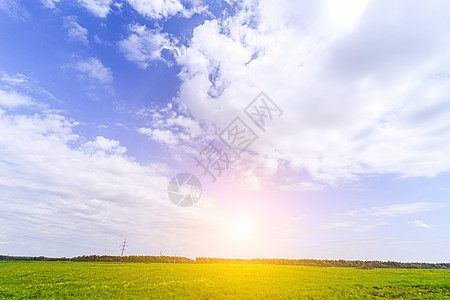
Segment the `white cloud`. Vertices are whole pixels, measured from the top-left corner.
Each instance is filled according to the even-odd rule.
[[[164,49],[171,49],[172,47],[170,43],[168,35],[166,33],[162,33],[156,30],[150,30],[144,25],[137,25],[137,24],[130,26],[131,34],[125,39],[119,42],[119,47],[127,59],[135,63],[142,68],[147,68],[152,61],[163,60],[161,56],[161,51]]]
[[[124,235],[122,229],[116,227],[128,223],[134,207],[139,206],[148,213],[158,206],[165,205],[164,190],[158,187],[164,186],[167,179],[159,175],[158,170],[151,166],[139,165],[125,155],[123,148],[115,141],[100,137],[85,143],[74,131],[77,124],[61,115],[49,113],[41,116],[36,115],[0,114],[0,152],[2,158],[0,162],[0,193],[3,200],[7,194],[9,203],[1,202],[4,216],[16,225],[10,227],[5,235],[15,241],[14,245],[18,248],[17,236],[26,238],[28,246],[37,242],[27,235],[41,236],[43,242],[50,239],[52,247],[62,246],[71,240],[90,240],[90,246],[94,248],[97,241]],[[29,224],[30,230],[25,230],[21,224]],[[62,236],[66,236],[64,244],[60,244]],[[70,145],[81,143],[79,148]],[[21,221],[18,225],[14,220]]]
[[[324,1],[311,4],[290,1],[260,2],[244,1],[236,15],[206,22],[195,29],[190,44],[179,49],[176,61],[183,67],[179,76],[182,81],[178,101],[189,109],[194,118],[224,128],[260,91],[265,91],[285,112],[265,133],[254,150],[267,157],[274,157],[274,147],[283,155],[279,162],[289,166],[293,174],[306,171],[314,182],[333,185],[357,179],[367,174],[397,174],[404,177],[419,176],[431,177],[450,170],[450,106],[447,101],[450,88],[447,69],[450,63],[446,49],[450,46],[445,29],[449,20],[438,2],[426,3],[418,1],[409,4],[380,1],[365,2],[351,10],[343,9],[330,21],[330,1]],[[347,15],[351,13],[351,21],[344,25]]]
[[[75,41],[79,41],[87,46],[89,42],[88,39],[88,30],[85,28],[79,25],[77,21],[77,17],[73,16],[69,16],[64,18],[64,27],[68,30],[68,34],[69,38]]]
[[[198,153],[200,145],[206,146],[207,142],[213,139],[213,128],[208,127],[195,120],[181,107],[175,107],[170,103],[165,107],[158,107],[142,108],[136,112],[136,117],[144,120],[148,120],[149,127],[145,127],[137,128],[137,132],[156,142],[161,143],[162,146],[169,150],[175,159],[179,160],[187,155],[191,155]]]
[[[105,153],[117,154],[121,155],[125,154],[127,150],[125,147],[121,146],[119,141],[118,140],[114,140],[108,139],[102,136],[98,136],[92,141],[88,141],[88,142],[84,144],[85,149],[90,153],[94,153],[98,151],[102,151],[100,152]]]
[[[127,154],[127,150],[119,141],[102,136],[89,140],[77,133],[79,123],[49,109],[44,111],[36,110],[29,115],[7,109],[0,112],[0,208],[2,212],[1,242],[11,254],[27,255],[70,256],[89,253],[115,254],[117,242],[125,236],[133,243],[133,252],[145,254],[154,253],[153,241],[158,240],[164,249],[175,249],[180,242],[205,239],[197,226],[207,227],[218,222],[223,222],[213,204],[204,198],[192,209],[186,211],[172,204],[167,197],[166,187],[169,179],[165,174],[173,172],[163,163],[140,164]],[[13,91],[22,99],[30,98]],[[193,248],[187,255],[195,255]],[[179,237],[180,231],[184,237]]]
[[[180,1],[176,0],[127,0],[133,8],[141,14],[145,16],[153,19],[157,19],[166,18],[181,12],[184,8]]]
[[[15,75],[11,75],[7,73],[3,72],[1,73],[0,74],[0,81],[8,86],[23,86],[28,84],[28,77],[23,74],[18,73]]]
[[[85,8],[98,17],[105,18],[108,14],[110,11],[110,7],[113,1],[114,0],[77,0],[79,4]]]
[[[75,64],[69,66],[73,68],[84,74],[89,78],[99,82],[99,83],[107,85],[112,83],[113,79],[113,75],[111,69],[104,66],[100,60],[94,57],[90,57],[90,58],[80,61]]]
[[[96,33],[93,38],[93,39],[96,43],[101,44],[102,42],[102,41],[98,35]]]
[[[319,230],[330,230],[345,229],[349,229],[356,232],[366,232],[374,230],[379,228],[385,226],[389,225],[389,223],[382,221],[380,221],[372,223],[360,223],[352,221],[343,221],[339,222],[334,222],[325,224],[320,227]]]
[[[42,4],[46,7],[52,9],[56,7],[55,4],[60,2],[60,0],[41,0]]]
[[[21,20],[22,21],[26,19],[29,15],[27,11],[22,7],[18,1],[14,0],[0,0],[0,11],[7,15],[9,17],[17,21]]]
[[[201,0],[186,0],[182,1],[176,0],[127,0],[130,5],[139,13],[145,17],[156,20],[169,18],[173,16],[181,16],[187,18],[191,18],[195,14],[207,14],[211,15],[208,10],[208,6]]]
[[[353,227],[355,224],[354,222],[346,221],[341,221],[343,222],[338,222],[328,223],[324,225],[320,228],[321,230],[338,229]]]
[[[371,216],[384,217],[382,216],[390,217],[406,215],[419,213],[424,212],[435,209],[441,208],[447,205],[425,202],[414,202],[416,203],[397,204],[386,206],[375,207],[358,210],[353,210],[346,213],[351,216]]]
[[[182,134],[178,135],[176,135],[169,130],[166,130],[154,129],[142,127],[142,128],[137,129],[139,133],[147,136],[151,139],[157,142],[165,144],[169,146],[176,146],[179,144],[180,140],[184,140],[188,138],[187,136]]]
[[[294,191],[320,191],[325,189],[327,187],[322,184],[320,184],[312,182],[299,181],[299,182],[292,183],[288,183],[284,185],[279,186],[279,189],[283,190]]]
[[[410,222],[409,223],[415,226],[421,228],[430,229],[433,227],[429,225],[424,223],[424,222],[419,220],[415,220]]]
[[[29,97],[15,92],[13,91],[8,91],[0,90],[0,107],[7,108],[15,108],[23,106],[31,106],[35,104],[33,100]]]

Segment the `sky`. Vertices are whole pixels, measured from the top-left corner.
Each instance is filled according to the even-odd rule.
[[[0,0],[0,254],[57,257],[97,254],[120,255],[120,244],[127,238],[126,255],[163,255],[254,258],[258,257],[449,262],[450,196],[450,29],[448,17],[450,6],[446,1],[328,0],[317,1],[151,0]],[[172,179],[188,172],[201,183],[201,195],[192,206],[174,205],[167,190]],[[179,195],[190,195],[192,186],[182,185]]]

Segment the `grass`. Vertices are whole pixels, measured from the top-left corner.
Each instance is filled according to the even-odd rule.
[[[53,299],[82,298],[110,299],[175,298],[219,299],[226,298],[251,299],[255,298],[266,299],[306,299],[368,299],[387,298],[410,299],[444,299],[450,296],[450,270],[409,270],[389,269],[367,270],[344,268],[235,264],[152,264],[130,263],[119,265],[115,263],[34,262],[0,262],[0,299],[21,298]]]

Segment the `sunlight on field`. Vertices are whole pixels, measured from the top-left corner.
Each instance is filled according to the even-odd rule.
[[[120,265],[116,263],[32,262],[0,262],[0,298],[76,299],[81,298],[113,299],[172,298],[219,299],[227,298],[248,299],[310,298],[315,299],[376,299],[380,298],[427,299],[445,298],[450,296],[450,272],[446,270],[415,270],[385,269],[365,270],[349,268],[334,268],[294,266],[237,264],[157,264],[127,263]]]

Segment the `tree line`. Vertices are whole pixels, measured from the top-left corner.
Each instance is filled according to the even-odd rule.
[[[406,263],[390,261],[362,261],[358,260],[354,261],[340,260],[328,260],[306,259],[267,259],[263,258],[247,259],[232,259],[220,258],[198,257],[196,259],[196,263],[222,263],[245,264],[259,264],[282,265],[320,266],[321,267],[345,267],[366,269],[385,268],[410,269],[450,269],[450,263]]]
[[[0,260],[16,260],[39,261],[62,261],[85,262],[120,262],[118,261],[133,263],[164,263],[213,264],[217,263],[240,264],[256,264],[279,265],[294,265],[309,266],[332,267],[342,267],[366,269],[392,268],[399,269],[450,269],[450,263],[417,263],[407,262],[409,263],[390,261],[363,261],[357,260],[353,261],[341,260],[328,260],[306,259],[271,259],[265,258],[243,259],[211,258],[213,257],[198,257],[194,260],[186,257],[174,256],[123,256],[122,259],[118,256],[102,255],[86,255],[69,258],[50,258],[41,256],[39,257],[25,257],[0,255]]]
[[[118,261],[127,262],[154,263],[196,263],[196,261],[192,259],[186,257],[172,256],[123,256],[121,261],[120,256],[115,256],[101,255],[103,256],[93,255],[86,256],[82,256],[74,257],[70,259],[71,261],[90,262],[120,262]]]

